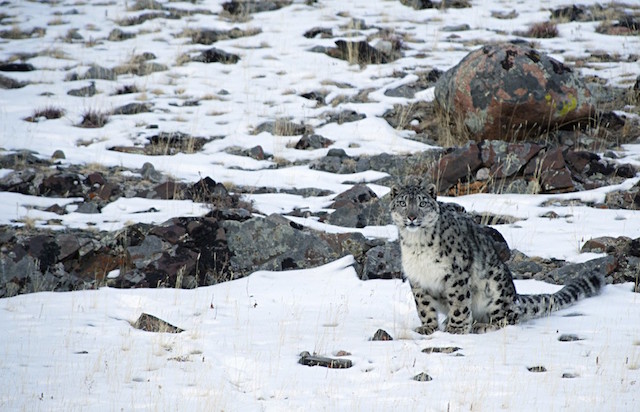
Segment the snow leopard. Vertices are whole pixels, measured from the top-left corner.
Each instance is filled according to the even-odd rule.
[[[508,324],[515,324],[528,319],[545,316],[554,311],[566,308],[580,299],[597,295],[606,281],[602,275],[594,272],[569,282],[558,292],[551,294],[521,295],[516,292],[512,275],[508,267],[499,256],[490,233],[470,217],[452,204],[437,201],[436,186],[420,178],[411,178],[406,184],[392,187],[390,208],[392,221],[398,227],[403,272],[411,287],[421,324],[415,331],[421,334],[431,334],[439,329],[437,313],[445,314],[444,331],[457,334],[480,333],[496,330]]]

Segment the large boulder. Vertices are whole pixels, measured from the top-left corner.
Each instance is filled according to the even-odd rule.
[[[594,113],[594,102],[588,88],[573,70],[562,63],[532,48],[513,44],[501,44],[485,46],[468,54],[460,63],[442,75],[434,87],[437,107],[455,123],[467,130],[472,138],[478,141],[485,139],[520,140],[537,136],[547,130],[588,122]]]

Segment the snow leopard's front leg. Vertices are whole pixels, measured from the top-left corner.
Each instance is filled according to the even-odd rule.
[[[417,332],[426,335],[431,334],[438,330],[437,312],[435,307],[433,298],[428,293],[428,292],[419,286],[411,284],[411,286],[415,301],[418,314],[422,324],[422,325],[414,330]]]
[[[447,322],[445,328],[445,332],[456,334],[467,334],[472,332],[473,318],[471,307],[472,302],[469,273],[461,272],[450,278],[446,288],[446,296],[448,307]]]

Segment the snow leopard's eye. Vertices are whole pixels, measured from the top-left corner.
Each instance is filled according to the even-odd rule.
[[[402,207],[406,207],[406,201],[402,200],[399,200],[398,203],[399,206]]]
[[[419,203],[419,207],[423,208],[427,206],[427,202],[423,200],[424,201],[420,201]]]

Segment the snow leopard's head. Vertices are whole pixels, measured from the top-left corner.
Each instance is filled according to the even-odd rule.
[[[398,186],[393,186],[391,192],[391,216],[394,223],[401,230],[414,231],[421,227],[425,227],[433,225],[438,218],[439,212],[439,205],[436,199],[437,193],[435,185],[426,182],[418,178],[412,178],[405,184]]]

